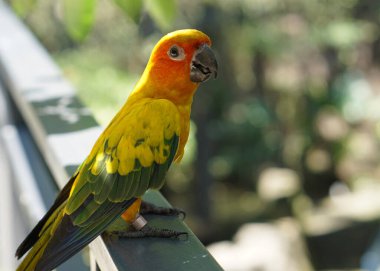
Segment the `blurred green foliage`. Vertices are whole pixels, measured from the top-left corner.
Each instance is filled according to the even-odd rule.
[[[94,15],[96,0],[63,0],[62,3],[62,10],[63,16],[62,20],[66,29],[68,33],[74,40],[78,41],[82,41],[86,36],[89,32],[92,26],[94,19]]]
[[[115,0],[115,2],[125,13],[125,14],[136,22],[138,22],[140,18],[142,6],[143,4],[142,0],[131,1],[119,0]]]
[[[70,38],[77,42],[83,41],[91,31],[94,21],[95,12],[97,5],[101,6],[101,0],[59,0],[55,5],[58,11],[60,20],[63,22],[64,27]],[[177,9],[176,4],[176,0],[113,0],[116,5],[123,10],[126,15],[136,22],[138,22],[143,7],[147,14],[150,14],[153,19],[161,29],[169,29],[175,18]],[[12,6],[18,15],[24,18],[28,16],[33,10],[38,0],[9,0]]]
[[[338,183],[353,192],[360,187],[379,183],[380,177],[379,137],[380,101],[380,34],[378,26],[380,22],[380,2],[368,0],[309,0],[267,0],[121,1],[64,1],[67,10],[78,9],[67,17],[60,17],[59,1],[38,0],[33,12],[27,13],[24,8],[16,8],[22,0],[13,0],[14,6],[57,60],[70,80],[76,85],[82,98],[93,110],[98,119],[105,124],[121,105],[144,68],[154,43],[167,31],[185,27],[198,28],[210,35],[220,63],[220,78],[202,85],[194,102],[193,119],[193,134],[190,139],[188,154],[182,167],[174,167],[169,174],[164,192],[173,203],[189,211],[191,226],[205,242],[229,237],[239,224],[248,221],[267,220],[289,215],[298,217],[309,208],[332,196],[332,187]],[[274,168],[286,168],[291,170],[300,180],[294,195],[268,199],[265,193],[267,179],[263,173]],[[288,178],[279,171],[278,177],[286,183]],[[92,23],[87,39],[83,39]],[[88,17],[81,12],[93,14]]]
[[[11,3],[13,8],[19,16],[23,17],[27,16],[34,6],[36,2],[36,0],[12,0],[12,2]]]

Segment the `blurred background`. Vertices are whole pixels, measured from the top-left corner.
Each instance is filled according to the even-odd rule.
[[[106,125],[124,102],[146,65],[151,49],[163,34],[180,28],[198,28],[212,37],[220,68],[218,79],[202,84],[195,98],[192,114],[192,131],[185,157],[180,165],[172,167],[162,192],[174,206],[184,209],[187,213],[186,222],[226,270],[380,270],[380,240],[379,229],[380,207],[380,2],[371,0],[192,0],[146,0],[142,1],[106,0],[29,1],[15,0],[10,3],[52,55],[77,90],[84,103],[89,106],[100,124]]]

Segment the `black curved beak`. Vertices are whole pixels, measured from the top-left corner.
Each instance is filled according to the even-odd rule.
[[[217,71],[218,67],[215,55],[211,49],[208,45],[204,44],[195,52],[191,64],[190,79],[192,82],[199,83],[203,82],[209,79],[213,75],[215,79],[217,76]]]

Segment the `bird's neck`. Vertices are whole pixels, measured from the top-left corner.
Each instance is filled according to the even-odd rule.
[[[164,73],[160,70],[156,70],[148,65],[140,79],[136,85],[132,95],[136,95],[141,97],[161,99],[166,99],[172,101],[175,105],[180,106],[191,106],[193,98],[193,96],[198,88],[199,84],[190,81],[190,78],[185,78],[174,71],[170,70]]]

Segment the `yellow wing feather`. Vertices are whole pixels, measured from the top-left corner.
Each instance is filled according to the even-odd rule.
[[[155,182],[155,180],[149,180],[155,166],[164,165],[170,157],[174,158],[177,147],[177,142],[173,147],[173,139],[180,137],[180,114],[173,103],[164,99],[154,99],[146,98],[124,107],[105,130],[96,143],[81,169],[71,192],[66,209],[66,213],[71,214],[80,207],[89,195],[94,194],[96,200],[99,204],[106,198],[101,194],[108,195],[113,191],[111,185],[122,185],[122,181],[130,183],[126,189],[128,197],[138,197]],[[127,200],[128,198],[123,198],[117,192],[119,200]],[[141,177],[142,173],[149,175]]]
[[[169,101],[164,99],[144,99],[134,104],[128,111],[123,114],[118,115],[118,120],[112,122],[110,126],[106,129],[94,148],[95,152],[92,152],[86,161],[92,163],[91,170],[95,176],[98,172],[98,165],[104,158],[105,154],[111,155],[113,159],[109,159],[106,163],[107,174],[115,173],[116,169],[121,176],[126,175],[133,170],[137,159],[143,167],[148,167],[154,162],[161,164],[165,162],[167,158],[164,154],[169,148],[164,140],[170,140],[174,134],[180,136],[179,114],[175,105]],[[92,160],[95,155],[95,161]],[[106,142],[107,146],[103,146]]]

